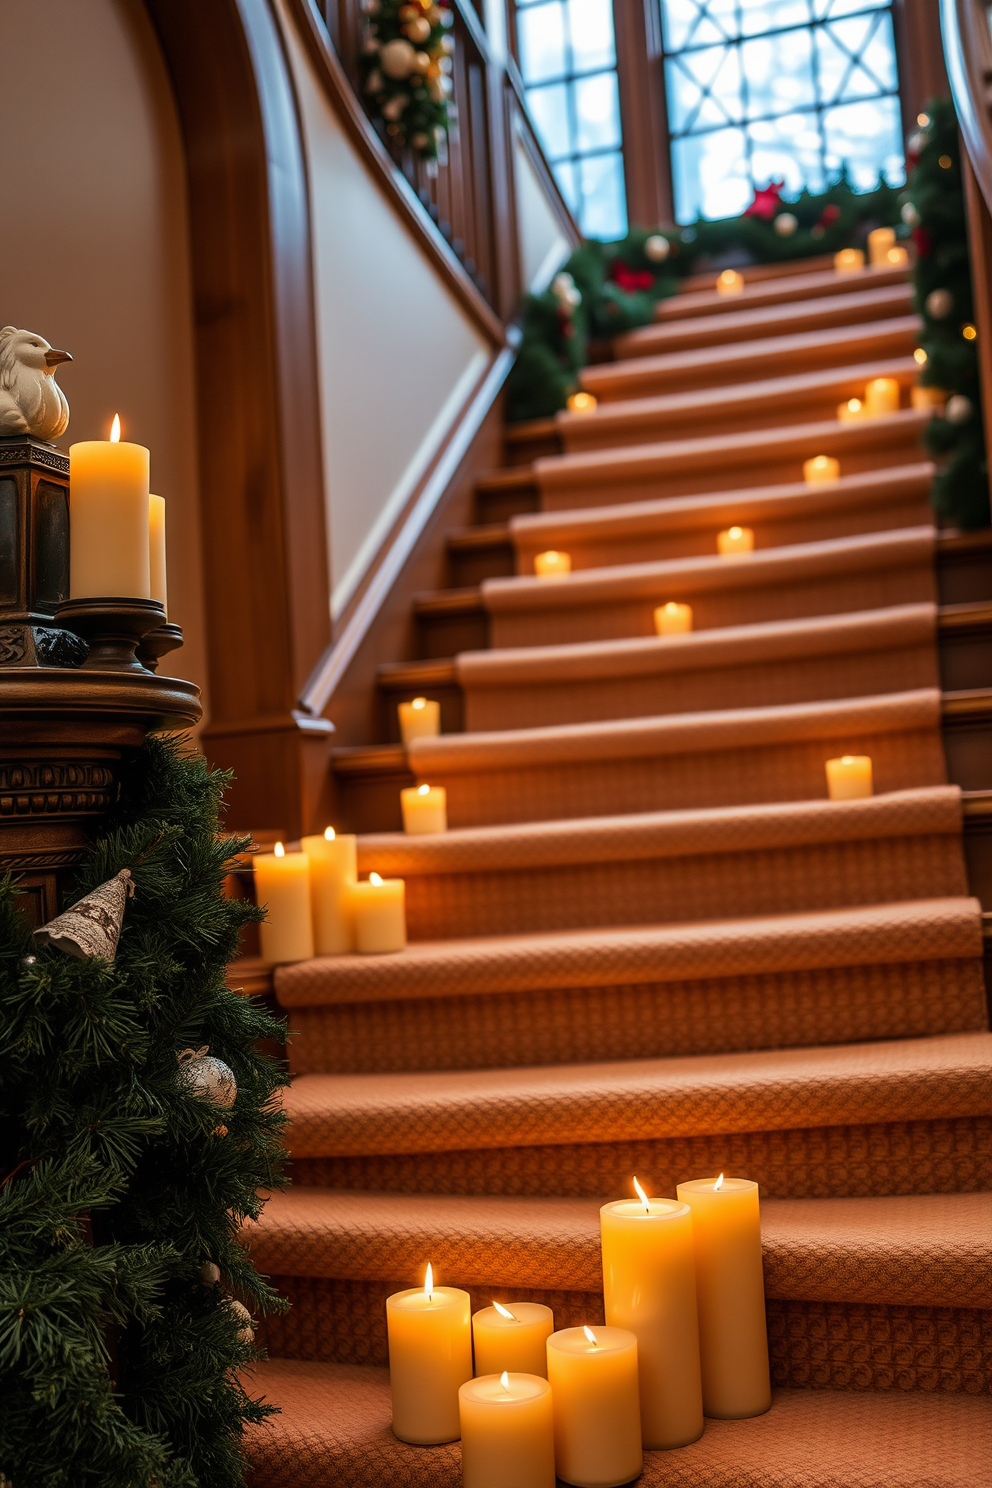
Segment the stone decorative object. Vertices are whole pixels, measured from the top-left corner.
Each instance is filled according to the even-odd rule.
[[[123,868],[114,878],[102,884],[63,913],[33,932],[32,941],[38,947],[51,946],[76,959],[103,959],[111,962],[115,959],[127,898],[133,894],[133,884],[130,871]]]
[[[193,1097],[209,1101],[213,1104],[225,1108],[232,1106],[237,1098],[237,1087],[234,1073],[226,1063],[210,1054],[208,1045],[197,1049],[187,1048],[177,1054],[179,1084]]]
[[[69,422],[69,405],[54,376],[58,365],[73,360],[68,352],[54,348],[41,335],[11,326],[0,328],[0,436],[23,435],[50,442],[65,432]]]

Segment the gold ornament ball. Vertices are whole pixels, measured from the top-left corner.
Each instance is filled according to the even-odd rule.
[[[653,234],[645,240],[644,251],[647,258],[653,262],[664,262],[668,257],[671,250],[671,245],[667,237],[661,234]]]
[[[783,212],[777,215],[774,220],[774,228],[777,234],[784,237],[792,236],[798,228],[798,220],[793,213]]]
[[[404,28],[406,35],[412,43],[421,44],[429,39],[432,29],[429,20],[421,14],[414,19],[408,22]]]
[[[954,302],[953,297],[947,289],[939,288],[928,293],[925,302],[925,311],[933,319],[941,320],[946,318],[952,311]]]
[[[415,65],[416,52],[411,43],[403,38],[398,38],[385,43],[380,50],[379,59],[381,70],[389,77],[395,80],[402,80],[408,77]]]

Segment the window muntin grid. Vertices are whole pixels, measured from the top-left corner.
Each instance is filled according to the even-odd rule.
[[[824,189],[845,164],[855,185],[868,190],[882,172],[893,185],[905,179],[891,0],[661,0],[666,80],[677,221],[733,215],[745,209],[756,186],[784,177],[786,193]]]
[[[516,0],[517,51],[528,104],[538,136],[561,189],[585,236],[609,239],[622,236],[627,228],[622,142],[612,0]]]

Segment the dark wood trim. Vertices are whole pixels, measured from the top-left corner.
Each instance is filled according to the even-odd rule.
[[[327,97],[355,148],[401,221],[411,234],[481,331],[497,346],[505,341],[504,324],[480,292],[424,208],[407,179],[389,155],[361,107],[346,72],[334,50],[323,18],[313,0],[287,0],[288,8]]]
[[[659,0],[613,0],[628,215],[631,227],[650,228],[674,223],[674,210],[662,47]]]
[[[992,47],[985,8],[976,0],[941,0],[941,23],[945,61],[951,92],[970,164],[987,207],[992,211],[992,98],[989,93],[989,80],[992,75]]]
[[[904,136],[916,129],[917,116],[934,97],[949,98],[950,92],[941,39],[940,0],[893,0],[893,20],[897,53],[901,109]]]

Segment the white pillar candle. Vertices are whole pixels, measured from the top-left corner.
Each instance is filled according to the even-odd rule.
[[[823,455],[819,455],[806,460],[803,464],[803,473],[805,482],[811,484],[838,480],[840,473],[839,460],[834,457]]]
[[[854,248],[845,248],[834,254],[834,270],[841,273],[857,272],[863,269],[865,264],[865,255],[863,250]]]
[[[438,1444],[459,1438],[459,1387],[472,1378],[472,1361],[469,1293],[457,1288],[435,1287],[429,1265],[425,1287],[400,1292],[387,1298],[386,1307],[393,1432],[399,1439],[416,1444]]]
[[[844,422],[853,421],[866,417],[866,410],[862,400],[856,397],[852,398],[838,405],[837,414],[839,421]]]
[[[536,576],[543,579],[558,578],[568,575],[571,569],[571,559],[568,553],[555,550],[548,551],[536,554],[534,558],[534,569]]]
[[[874,266],[888,266],[888,251],[895,246],[895,230],[891,227],[881,227],[869,233],[867,241],[870,263]]]
[[[352,834],[337,834],[330,826],[322,835],[305,836],[300,843],[310,862],[310,877],[313,924],[314,950],[316,955],[335,955],[354,950],[353,910],[351,892],[357,880],[357,837]]]
[[[734,1420],[764,1413],[771,1403],[758,1190],[756,1182],[720,1176],[716,1179],[695,1180],[677,1185],[677,1194],[692,1210],[692,1231],[695,1251],[704,1409],[707,1416]]]
[[[719,554],[723,556],[737,556],[752,552],[754,547],[754,534],[752,529],[735,525],[728,529],[717,534],[717,545]]]
[[[640,1411],[645,1448],[676,1448],[698,1439],[704,1429],[691,1212],[685,1203],[643,1197],[640,1201],[613,1202],[600,1209],[606,1322],[634,1333],[638,1340]]]
[[[401,801],[404,831],[410,835],[423,835],[443,833],[447,831],[446,792],[444,787],[422,785],[401,789]]]
[[[948,394],[946,390],[932,386],[915,385],[911,390],[911,406],[915,409],[929,409],[933,411],[943,410],[948,398]]]
[[[745,282],[742,274],[732,269],[727,269],[720,274],[716,281],[716,290],[720,295],[728,296],[742,293],[745,287]]]
[[[282,842],[276,842],[273,853],[256,855],[252,860],[257,903],[266,905],[266,918],[259,926],[261,955],[264,960],[277,963],[308,959],[314,955],[312,924],[309,857],[303,852],[286,852]]]
[[[559,1478],[577,1488],[618,1488],[636,1478],[643,1468],[640,1422],[636,1336],[628,1330],[608,1326],[565,1329],[552,1335],[547,1341],[548,1375],[552,1393],[556,1471]]]
[[[654,609],[655,630],[658,635],[684,634],[693,631],[693,613],[690,605],[676,602],[669,602]]]
[[[70,598],[75,599],[98,597],[150,598],[149,450],[141,445],[120,441],[120,422],[116,414],[109,441],[84,441],[70,446]]]
[[[362,954],[395,952],[404,949],[407,944],[405,910],[405,882],[401,879],[383,879],[373,871],[367,881],[358,881],[351,887],[350,894],[356,951]]]
[[[880,377],[871,380],[866,384],[865,399],[865,410],[868,417],[878,417],[898,412],[900,405],[900,385],[895,378]]]
[[[825,762],[829,799],[840,800],[865,798],[873,795],[873,776],[872,761],[870,757],[845,755],[837,758],[829,759]]]
[[[504,1304],[496,1303],[473,1314],[473,1334],[476,1375],[498,1375],[505,1371],[547,1377],[547,1339],[554,1330],[553,1310],[542,1304],[525,1302]]]
[[[440,702],[419,697],[409,702],[401,702],[398,706],[399,725],[404,746],[409,746],[414,739],[425,737],[437,737],[440,733]]]
[[[469,1380],[460,1386],[458,1394],[462,1448],[462,1477],[464,1488],[555,1488],[555,1468],[552,1396],[547,1380],[526,1372],[506,1371]]]
[[[166,504],[164,498],[150,493],[149,498],[149,564],[150,570],[149,597],[159,602],[168,614],[167,587],[166,527],[165,522]]]
[[[570,412],[585,415],[596,411],[598,401],[595,395],[583,391],[579,391],[567,398],[567,407]]]

